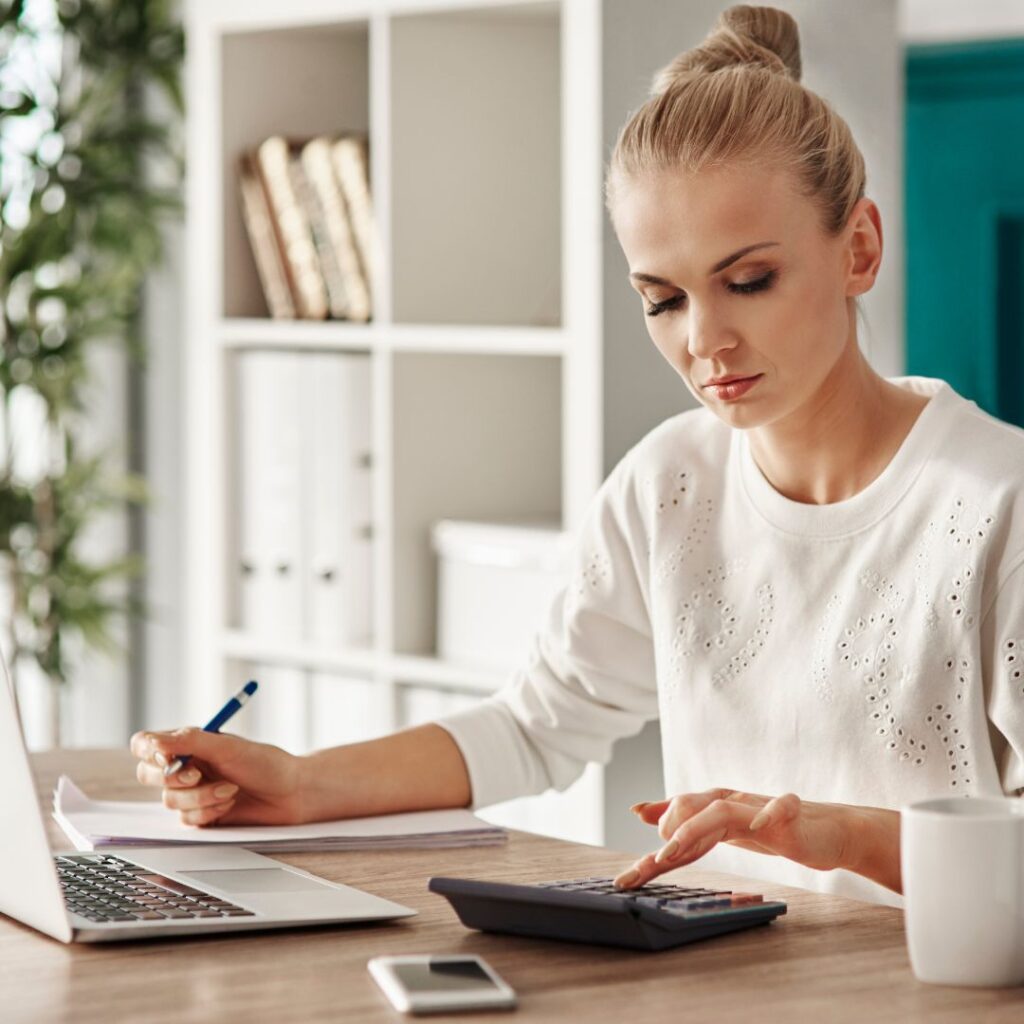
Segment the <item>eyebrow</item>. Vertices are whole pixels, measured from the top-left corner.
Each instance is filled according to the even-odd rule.
[[[762,248],[779,245],[777,241],[765,241],[746,246],[717,262],[708,272],[709,277],[726,268],[745,255],[751,252]],[[630,279],[658,285],[672,286],[671,282],[657,276],[641,272],[633,272],[629,274]]]

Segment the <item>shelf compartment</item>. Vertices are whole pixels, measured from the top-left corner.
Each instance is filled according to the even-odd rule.
[[[373,549],[376,520],[373,496],[375,464],[372,428],[372,356],[347,352],[239,350],[229,359],[230,495],[225,512],[229,560],[229,625],[250,630],[272,641],[305,642],[341,647],[373,646]]]
[[[229,317],[266,317],[268,313],[240,211],[236,163],[241,154],[275,133],[299,139],[349,130],[369,131],[369,24],[366,20],[277,30],[226,33],[222,38],[221,151],[223,202],[223,314]]]
[[[431,528],[440,519],[561,522],[562,456],[561,392],[563,360],[557,357],[406,353],[393,355],[392,451],[391,456],[391,520],[393,524],[393,561],[391,581],[394,647],[397,654],[432,655],[436,650],[437,560],[431,548]]]
[[[390,91],[392,318],[397,323],[528,325],[550,327],[562,324],[560,4],[540,3],[520,6],[396,16],[391,20]]]

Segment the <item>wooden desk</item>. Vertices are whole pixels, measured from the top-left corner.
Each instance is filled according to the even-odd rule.
[[[929,1021],[1024,1021],[1024,990],[979,990],[921,985],[910,972],[899,910],[760,883],[738,882],[733,877],[687,868],[673,874],[699,884],[749,888],[786,899],[790,912],[769,926],[666,952],[648,953],[481,934],[463,928],[444,899],[425,890],[427,877],[437,874],[529,881],[565,876],[616,873],[629,859],[628,855],[514,832],[506,848],[281,855],[280,860],[416,908],[421,915],[403,922],[99,945],[63,945],[7,918],[0,918],[0,1021],[45,1024],[62,1021],[139,1024],[243,1021],[247,1024],[332,1021],[400,1021],[365,970],[370,955],[421,952],[473,952],[483,954],[520,994],[520,1009],[507,1020],[564,1022],[731,1021]],[[128,751],[74,751],[34,754],[33,761],[54,849],[70,847],[48,814],[57,774],[67,771],[91,794],[115,798],[143,797]],[[500,1019],[493,1013],[444,1018],[471,1021]]]

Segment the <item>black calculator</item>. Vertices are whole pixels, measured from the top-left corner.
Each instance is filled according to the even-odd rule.
[[[785,902],[765,900],[762,895],[652,883],[636,889],[616,890],[610,878],[595,877],[524,884],[515,884],[443,877],[430,878],[428,889],[446,897],[465,926],[486,931],[646,950],[660,950],[769,922],[787,910]]]

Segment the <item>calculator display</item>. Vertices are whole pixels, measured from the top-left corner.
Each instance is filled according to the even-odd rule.
[[[402,985],[411,993],[440,992],[470,992],[484,990],[495,990],[497,987],[485,971],[473,960],[441,960],[428,963],[396,963],[391,968]]]

